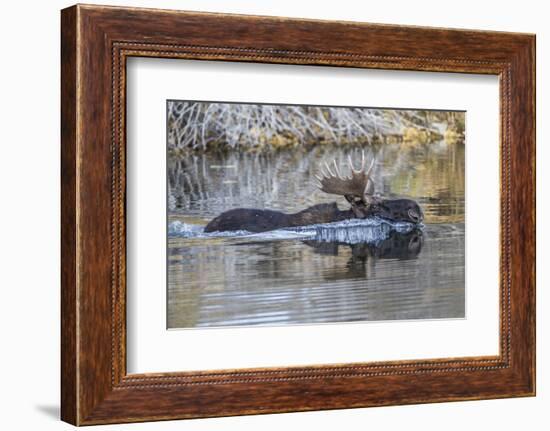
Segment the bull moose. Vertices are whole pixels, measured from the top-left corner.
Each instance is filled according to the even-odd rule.
[[[409,222],[418,225],[423,221],[423,212],[416,201],[409,199],[385,199],[375,194],[375,185],[371,175],[374,164],[374,158],[367,169],[365,155],[363,151],[359,170],[355,169],[352,159],[348,155],[348,161],[351,172],[349,176],[342,176],[335,159],[332,163],[333,167],[326,163],[321,171],[321,175],[316,177],[319,182],[318,186],[323,192],[335,195],[344,196],[351,207],[346,210],[340,210],[335,202],[327,204],[318,204],[305,209],[299,212],[288,214],[283,212],[265,209],[236,208],[224,212],[209,222],[205,228],[205,232],[228,231],[243,230],[256,233],[279,229],[342,221],[352,219],[364,219],[368,217],[379,217],[386,220]]]

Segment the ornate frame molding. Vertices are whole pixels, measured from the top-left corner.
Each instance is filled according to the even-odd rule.
[[[62,387],[62,419],[74,424],[89,424],[338,408],[533,395],[535,374],[534,277],[535,232],[534,143],[534,36],[517,34],[315,21],[77,5],[62,12]],[[501,208],[500,355],[493,357],[442,358],[434,360],[341,364],[337,365],[126,375],[126,264],[125,260],[126,138],[126,59],[132,56],[234,61],[491,74],[500,76],[501,132]],[[257,25],[279,31],[255,35]],[[201,28],[216,25],[218,32],[206,32]],[[321,35],[315,41],[308,39],[311,34]],[[337,33],[337,39],[322,36]]]

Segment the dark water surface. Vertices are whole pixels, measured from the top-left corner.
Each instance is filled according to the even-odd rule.
[[[203,154],[169,160],[168,267],[168,328],[298,324],[409,319],[460,318],[465,317],[464,236],[464,145],[440,142],[421,145],[388,144],[376,153],[375,181],[377,191],[385,195],[405,196],[417,199],[426,214],[425,226],[419,230],[405,223],[391,224],[378,219],[344,222],[256,234],[237,232],[218,234],[204,234],[202,229],[209,220],[225,210],[240,207],[267,208],[295,212],[317,203],[336,201],[341,209],[348,208],[345,199],[318,192],[312,179],[322,162],[336,159],[344,172],[347,154],[358,157],[358,150],[318,146],[312,151],[289,151],[273,153],[234,153],[225,155]]]

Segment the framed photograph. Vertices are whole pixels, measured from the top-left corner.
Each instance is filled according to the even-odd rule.
[[[62,10],[62,185],[62,420],[82,425],[528,396],[535,395],[535,35],[81,5]]]

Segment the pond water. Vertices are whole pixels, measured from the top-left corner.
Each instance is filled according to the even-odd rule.
[[[360,158],[360,149],[317,145],[313,149],[255,153],[237,152],[223,154],[207,153],[168,158],[168,328],[180,328],[329,323],[413,319],[463,318],[465,314],[464,233],[464,145],[460,143],[449,144],[442,142],[414,145],[385,144],[375,149],[367,148],[367,156],[376,158],[374,177],[377,191],[384,196],[397,196],[417,199],[425,214],[424,226],[418,228],[406,223],[391,223],[378,219],[355,220],[254,234],[245,231],[204,234],[203,227],[214,217],[227,210],[238,207],[274,209],[293,213],[318,203],[336,201],[341,210],[349,208],[345,199],[325,194],[318,190],[313,179],[323,162],[336,160],[345,173],[348,153],[355,159]]]

